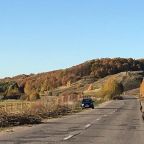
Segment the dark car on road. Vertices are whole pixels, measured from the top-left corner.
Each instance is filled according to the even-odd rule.
[[[94,101],[90,98],[84,98],[81,103],[81,107],[84,108],[90,108],[94,109]]]

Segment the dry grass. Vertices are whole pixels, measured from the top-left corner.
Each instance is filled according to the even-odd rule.
[[[27,110],[30,109],[33,103],[34,102],[20,101],[14,100],[11,100],[7,101],[1,101],[0,104],[0,111],[5,111],[7,113],[22,113],[22,112]]]
[[[66,99],[66,96],[62,96],[64,97],[52,97],[47,99],[35,101],[35,102],[9,101],[1,102],[0,105],[1,105],[0,112],[0,126],[1,128],[4,127],[14,126],[28,124],[35,124],[39,123],[45,118],[55,118],[70,114],[74,112],[77,112],[81,110],[79,101],[75,101],[79,98],[79,96],[71,97],[68,99]]]

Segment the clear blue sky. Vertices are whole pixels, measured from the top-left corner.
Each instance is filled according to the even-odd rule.
[[[13,75],[22,74],[36,73],[69,67],[91,59],[106,57],[127,57],[140,58],[144,57],[144,0],[0,0],[0,77],[13,76]]]

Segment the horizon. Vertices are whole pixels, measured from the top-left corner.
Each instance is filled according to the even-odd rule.
[[[49,71],[42,71],[35,73],[21,73],[14,75],[4,77],[0,77],[0,79],[11,78],[16,77],[14,76],[25,75],[29,75],[34,74],[35,75],[43,73],[51,72],[59,70],[64,70],[70,68],[74,66],[76,66],[83,63],[94,60],[103,59],[108,59],[106,58],[113,59],[118,58],[127,59],[131,58],[135,60],[144,59],[142,58],[138,58],[138,59],[130,57],[129,58],[121,57],[115,57],[111,58],[107,57],[102,57],[104,58],[97,58],[85,61],[71,66],[63,68],[51,70]]]
[[[15,0],[6,0],[0,3],[0,16],[1,20],[0,27],[0,41],[1,39],[0,48],[1,53],[0,62],[1,60],[0,69],[0,78],[11,77],[22,74],[28,74],[35,73],[33,74],[68,68],[87,61],[99,58],[113,58],[117,57],[138,59],[143,58],[144,49],[144,45],[143,41],[144,37],[143,21],[144,11],[143,6],[144,2],[141,0],[138,2],[135,0],[123,0],[119,1],[109,0],[110,1],[104,0],[101,1],[93,0],[89,2],[85,0],[75,0],[71,1],[61,0],[62,1],[56,0],[51,1],[43,0],[39,1],[35,0],[27,0],[23,1]]]

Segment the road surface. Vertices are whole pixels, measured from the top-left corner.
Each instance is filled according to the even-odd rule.
[[[127,99],[120,101],[112,101],[95,108],[94,110],[88,110],[72,115],[57,119],[48,120],[46,123],[30,127],[18,129],[18,128],[11,131],[5,132],[0,133],[0,144],[144,144],[144,123],[141,118],[141,114],[139,108],[139,102],[133,97],[127,97]]]

